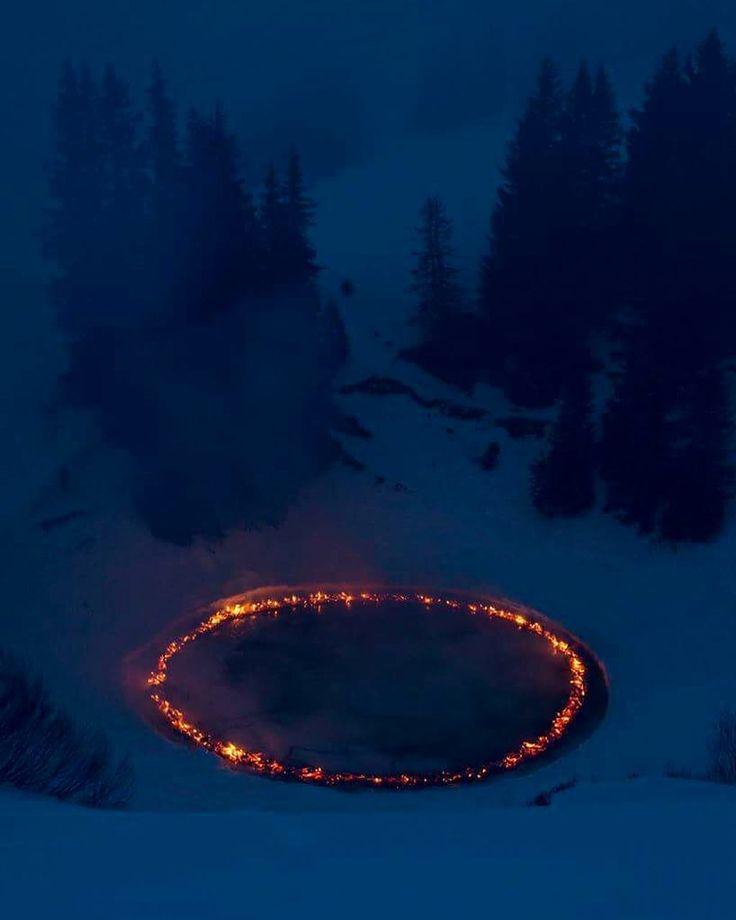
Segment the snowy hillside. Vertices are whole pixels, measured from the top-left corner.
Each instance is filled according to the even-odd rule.
[[[496,916],[585,918],[725,918],[734,898],[732,817],[736,799],[732,789],[706,789],[694,784],[638,782],[634,789],[613,785],[583,789],[548,808],[478,810],[459,820],[450,813],[297,816],[235,812],[224,814],[100,814],[1,794],[3,902],[6,917],[68,916],[84,920],[105,916],[111,920],[170,920],[245,918],[254,916],[328,918]]]
[[[0,622],[9,644],[44,675],[56,697],[84,721],[106,727],[116,747],[131,754],[139,779],[131,814],[97,814],[1,791],[0,887],[4,916],[99,918],[279,917],[458,916],[462,914],[632,918],[725,918],[734,899],[736,789],[664,777],[669,770],[703,771],[711,723],[724,705],[736,705],[734,524],[716,544],[673,551],[646,543],[599,512],[570,523],[544,521],[530,508],[526,470],[541,442],[513,439],[494,422],[511,411],[495,391],[483,388],[466,397],[395,357],[407,337],[404,260],[391,254],[411,246],[412,215],[433,174],[442,175],[443,139],[414,187],[397,192],[391,239],[381,238],[375,191],[405,176],[410,148],[341,176],[319,190],[323,215],[320,248],[329,286],[354,277],[357,294],[341,303],[354,351],[339,383],[351,384],[373,374],[396,378],[422,395],[484,410],[480,419],[463,420],[400,395],[342,394],[339,405],[370,432],[371,438],[341,437],[345,448],[365,469],[337,467],[307,489],[281,528],[232,535],[220,545],[179,548],[154,541],[128,511],[124,458],[99,448],[84,419],[42,414],[63,359],[37,288],[23,343],[5,343],[4,488],[1,527],[4,599]],[[581,637],[605,664],[610,682],[610,707],[602,726],[580,748],[538,771],[479,787],[394,796],[350,795],[234,775],[210,758],[158,737],[142,719],[126,662],[135,651],[203,604],[259,585],[341,583],[401,584],[500,593],[538,608]],[[470,185],[447,190],[449,204],[470,214],[468,236],[483,232],[488,200],[469,202]],[[351,208],[375,249],[357,255],[337,229]],[[537,793],[574,777],[579,784],[544,808],[525,807]],[[490,441],[501,444],[498,469],[485,472],[477,462]],[[479,152],[471,131],[454,138],[459,148]],[[69,466],[69,486],[59,483],[61,464]]]

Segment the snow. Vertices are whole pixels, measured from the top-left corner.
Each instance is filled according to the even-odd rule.
[[[354,276],[357,294],[341,303],[354,349],[342,383],[375,374],[393,375],[423,394],[481,406],[490,414],[480,422],[456,421],[398,396],[344,395],[340,404],[374,434],[370,440],[343,438],[346,449],[370,468],[365,473],[337,467],[305,491],[281,528],[231,536],[219,546],[170,547],[149,538],[128,511],[124,458],[101,450],[83,418],[44,414],[64,359],[37,282],[16,286],[14,297],[29,308],[20,335],[2,336],[4,388],[0,549],[3,561],[2,639],[42,672],[56,697],[81,719],[106,728],[117,748],[130,752],[139,778],[131,813],[99,814],[0,791],[0,903],[8,917],[156,918],[283,916],[457,916],[466,911],[485,915],[660,918],[728,917],[734,898],[736,789],[664,778],[669,769],[703,770],[710,725],[724,704],[736,704],[736,674],[732,660],[736,633],[735,526],[713,545],[669,550],[649,544],[600,513],[570,522],[541,520],[527,498],[527,464],[540,442],[511,440],[492,420],[510,410],[496,392],[482,387],[466,398],[394,356],[407,337],[401,258],[389,258],[398,245],[408,254],[411,222],[432,163],[404,189],[397,184],[416,152],[406,146],[334,180],[318,194],[325,203],[320,242],[322,259],[334,267],[327,283]],[[203,604],[259,585],[339,582],[399,584],[498,593],[535,606],[581,637],[601,659],[610,678],[610,708],[602,725],[581,747],[539,770],[478,787],[402,795],[355,795],[270,782],[228,772],[214,759],[154,734],[138,712],[139,689],[125,682],[127,656]],[[346,210],[355,215],[376,247],[357,261],[340,229]],[[545,808],[524,807],[534,795],[574,776],[579,784]],[[501,443],[499,467],[485,473],[476,462],[490,439]],[[86,514],[44,533],[38,522],[77,509]],[[72,487],[68,494],[57,483],[60,463],[69,463]],[[392,212],[392,235],[379,241],[383,207]],[[449,197],[461,205],[469,193],[459,181]],[[377,194],[392,175],[397,185],[395,197]],[[457,144],[476,150],[472,132],[459,135]],[[439,175],[445,153],[439,146],[434,164]],[[478,227],[488,203],[475,203]]]
[[[2,900],[6,916],[100,918],[128,920],[251,917],[256,916],[326,918],[501,916],[632,918],[714,918],[728,916],[736,889],[733,873],[733,813],[736,791],[724,788],[704,790],[700,783],[639,781],[636,794],[618,784],[569,793],[548,808],[482,809],[460,819],[447,812],[424,812],[398,815],[337,813],[314,816],[238,812],[194,814],[108,814],[0,795]]]

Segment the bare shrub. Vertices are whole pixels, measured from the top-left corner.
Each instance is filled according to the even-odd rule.
[[[106,739],[101,733],[91,733],[78,728],[69,717],[53,705],[40,680],[31,678],[19,662],[0,649],[0,783],[93,807],[106,808],[123,808],[129,800],[132,790],[132,769],[127,759],[120,760],[112,756]]]
[[[725,709],[714,725],[710,741],[707,777],[714,781],[729,784],[736,784],[736,709]]]
[[[528,806],[546,807],[552,804],[554,796],[558,794],[569,790],[575,787],[578,781],[576,777],[574,777],[541,792],[527,802]]]

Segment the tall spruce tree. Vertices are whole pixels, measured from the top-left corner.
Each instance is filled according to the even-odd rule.
[[[44,231],[44,253],[56,266],[56,274],[51,283],[51,295],[57,309],[60,323],[65,332],[75,334],[89,326],[99,309],[97,282],[101,274],[100,232],[103,222],[103,173],[101,164],[98,90],[87,68],[79,70],[67,62],[60,76],[53,113],[53,148],[48,170],[48,181],[51,203],[47,210]]]
[[[729,392],[723,368],[709,362],[689,374],[685,392],[680,395],[675,416],[672,421],[665,474],[667,478],[659,528],[659,537],[668,542],[704,542],[716,538],[723,528],[727,503],[731,494],[733,472],[729,462],[729,445],[732,432]]]
[[[103,255],[99,283],[105,301],[99,304],[100,325],[128,325],[140,322],[147,280],[144,276],[145,262],[144,242],[145,238],[146,187],[144,167],[144,154],[139,131],[140,116],[133,106],[128,86],[110,64],[104,69],[99,100],[99,129],[104,211],[99,231]]]
[[[626,262],[626,291],[631,321],[622,336],[621,366],[612,398],[604,413],[601,470],[608,492],[606,507],[621,519],[669,540],[704,539],[716,532],[728,493],[728,426],[724,424],[724,387],[718,383],[724,360],[733,348],[735,279],[732,254],[736,253],[733,222],[734,180],[726,162],[736,154],[733,135],[735,109],[733,69],[715,32],[700,45],[694,58],[684,65],[674,51],[667,54],[647,87],[643,107],[633,114],[625,189],[624,234],[630,245]],[[702,516],[697,510],[697,494],[702,497]],[[692,499],[681,495],[686,483]],[[697,442],[708,445],[699,456]]]
[[[682,223],[682,193],[689,178],[684,152],[688,127],[688,90],[680,57],[674,49],[664,56],[654,76],[646,85],[643,105],[632,113],[632,127],[628,136],[628,158],[624,189],[624,234],[629,243],[627,255],[627,301],[644,317],[664,303],[676,299],[681,288],[678,263],[678,238]]]
[[[586,62],[582,62],[566,99],[562,116],[560,181],[564,199],[557,232],[551,246],[551,252],[558,265],[557,298],[560,305],[559,314],[571,355],[585,352],[593,335],[610,323],[617,291],[616,279],[620,274],[620,255],[617,250],[622,166],[621,132],[611,84],[603,67],[592,77]]]
[[[109,65],[98,85],[86,67],[79,70],[66,64],[61,75],[54,113],[54,150],[49,170],[49,184],[52,200],[45,228],[45,250],[59,270],[51,288],[63,330],[76,337],[100,328],[130,325],[138,321],[144,297],[145,228],[146,188],[143,155],[138,128],[138,116],[130,100],[128,88]]]
[[[417,231],[418,248],[415,253],[416,262],[412,272],[413,282],[411,288],[417,297],[416,318],[426,340],[430,340],[440,334],[444,324],[457,315],[462,302],[462,294],[457,278],[458,273],[454,261],[454,252],[452,243],[453,231],[452,223],[439,196],[435,195],[427,198],[420,212],[420,224]]]
[[[668,422],[675,385],[672,373],[676,362],[663,355],[672,351],[670,334],[676,311],[674,304],[679,285],[673,274],[674,230],[678,222],[678,192],[686,178],[682,159],[687,88],[680,59],[676,51],[669,51],[651,81],[647,84],[643,106],[632,113],[632,126],[628,138],[628,160],[624,186],[623,236],[629,242],[624,265],[626,276],[626,300],[632,315],[619,332],[621,345],[618,370],[614,372],[614,389],[603,415],[600,471],[607,488],[605,510],[646,534],[656,529],[662,505],[669,432]]]
[[[279,273],[279,259],[285,240],[286,227],[285,222],[285,210],[278,173],[274,163],[270,163],[265,176],[259,205],[258,214],[262,243],[263,258],[261,267],[262,283],[266,291],[272,290],[278,283]]]
[[[736,273],[733,268],[736,263],[736,169],[736,65],[728,57],[718,33],[713,30],[697,48],[686,69],[689,109],[685,153],[688,163],[689,181],[682,191],[685,197],[682,226],[681,267],[690,276],[684,280],[686,292],[700,300],[699,308],[703,321],[710,324],[710,344],[714,354],[736,354]]]
[[[223,110],[219,102],[211,116],[203,116],[192,109],[188,121],[187,154],[184,176],[186,186],[188,251],[186,255],[186,276],[187,314],[195,321],[207,320],[234,307],[239,301],[254,291],[258,257],[258,241],[256,219],[251,199],[244,189],[240,175],[239,153],[234,135],[228,130]]]
[[[514,401],[527,406],[546,406],[558,398],[566,383],[589,367],[591,338],[609,322],[615,301],[616,260],[614,254],[620,194],[621,133],[610,81],[602,68],[593,78],[586,63],[581,64],[569,92],[563,95],[554,65],[545,62],[509,152],[492,222],[491,250],[483,265],[480,301],[489,323],[491,339],[489,353],[501,372],[496,377]]]
[[[306,193],[300,157],[296,148],[292,146],[289,152],[286,172],[281,189],[281,203],[283,224],[277,261],[277,283],[283,287],[310,288],[320,270],[316,262],[316,252],[310,240],[310,231],[314,224],[316,204]]]
[[[621,366],[614,374],[614,390],[603,412],[599,470],[606,487],[604,510],[626,524],[636,527],[643,534],[655,532],[663,499],[673,382],[671,374],[653,364],[653,350],[658,330],[649,324],[645,328],[634,326],[626,331],[622,352],[618,358]]]
[[[146,242],[149,268],[148,280],[153,312],[162,315],[170,314],[180,293],[183,256],[185,252],[184,223],[184,180],[182,156],[180,149],[176,108],[170,96],[160,66],[154,64],[147,93],[148,101],[148,125],[146,143],[149,188],[148,203],[148,236]]]
[[[558,390],[556,382],[548,385],[544,368],[553,355],[557,317],[552,300],[555,287],[555,265],[550,259],[549,248],[555,236],[561,212],[560,185],[560,158],[562,95],[557,67],[546,59],[540,69],[535,89],[518,124],[516,135],[509,147],[491,223],[490,249],[482,264],[479,305],[489,327],[489,377],[501,383],[513,399],[528,405],[547,405],[556,398]]]
[[[592,403],[589,376],[580,374],[566,385],[560,409],[552,431],[548,450],[532,465],[531,480],[531,491],[533,503],[539,512],[550,517],[579,515],[591,510],[595,502],[595,482],[594,463],[595,443],[592,414]]]
[[[51,203],[46,209],[43,239],[43,253],[56,265],[57,275],[51,283],[51,294],[64,325],[68,325],[70,318],[63,315],[67,312],[67,302],[72,299],[77,274],[83,265],[84,243],[78,238],[84,229],[89,233],[90,216],[85,215],[86,194],[83,169],[80,162],[84,153],[89,153],[90,149],[85,143],[85,129],[80,78],[77,70],[69,61],[63,66],[57,85],[56,97],[53,109],[53,148],[50,161],[47,166],[47,179]],[[71,237],[72,226],[77,228],[77,239]]]

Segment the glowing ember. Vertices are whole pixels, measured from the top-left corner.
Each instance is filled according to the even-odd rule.
[[[491,776],[517,767],[523,763],[542,754],[562,738],[581,709],[587,692],[585,663],[569,640],[559,637],[545,624],[522,612],[506,609],[481,601],[471,602],[420,594],[326,593],[319,591],[224,605],[187,633],[172,641],[166,646],[148,680],[149,695],[159,712],[174,730],[198,746],[214,753],[230,764],[261,775],[331,786],[342,785],[392,789],[408,789],[485,780]],[[373,774],[364,772],[335,772],[316,765],[297,766],[281,762],[262,752],[249,750],[231,741],[217,737],[191,722],[183,711],[172,704],[164,691],[171,661],[185,646],[206,634],[210,634],[226,623],[285,609],[321,611],[328,605],[349,605],[356,600],[373,603],[420,603],[428,608],[438,605],[508,623],[518,630],[533,634],[544,640],[555,655],[564,657],[568,670],[568,693],[566,701],[543,734],[522,741],[518,747],[499,759],[477,766],[431,773],[403,773],[396,775]]]

